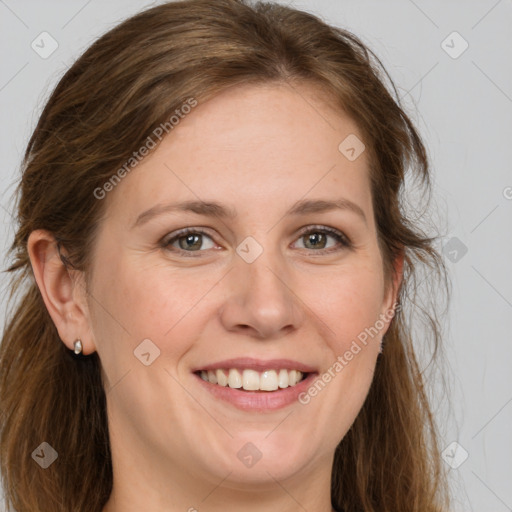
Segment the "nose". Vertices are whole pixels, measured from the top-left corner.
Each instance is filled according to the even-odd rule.
[[[302,310],[299,306],[297,294],[286,280],[287,273],[274,262],[270,261],[270,257],[261,255],[255,262],[247,263],[240,259],[236,262],[237,268],[229,273],[228,294],[220,313],[221,321],[226,330],[246,334],[258,339],[273,339],[278,338],[297,329],[303,321]]]

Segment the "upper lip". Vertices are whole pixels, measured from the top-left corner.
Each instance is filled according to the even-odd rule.
[[[198,367],[191,371],[196,372],[202,370],[211,370],[237,368],[238,369],[251,369],[256,371],[275,370],[283,369],[290,370],[298,370],[304,373],[313,373],[317,370],[313,367],[297,361],[289,359],[280,359],[264,360],[247,357],[243,357],[241,358],[234,358],[220,361]]]

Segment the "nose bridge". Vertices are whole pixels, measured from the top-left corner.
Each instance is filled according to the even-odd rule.
[[[226,328],[231,329],[250,329],[260,337],[269,337],[278,335],[297,326],[298,320],[294,296],[287,282],[288,273],[284,262],[277,248],[263,247],[258,248],[252,240],[246,240],[239,245],[234,263],[235,267],[234,272],[230,273],[232,281],[231,292],[224,306],[222,318]],[[257,249],[260,253],[255,257]],[[252,257],[246,258],[248,254]]]
[[[272,233],[262,233],[257,233],[257,239],[252,236],[246,237],[238,246],[236,250],[237,256],[235,263],[237,267],[239,277],[248,281],[250,288],[254,288],[258,292],[265,284],[267,288],[267,293],[282,293],[281,289],[284,285],[283,280],[278,278],[278,276],[285,277],[287,273],[283,256],[280,252],[278,245],[278,240],[275,240]]]
[[[287,271],[275,260],[271,261],[269,257],[265,258],[261,257],[260,261],[256,261],[250,265],[246,265],[242,273],[247,273],[247,285],[246,294],[249,300],[261,307],[267,305],[275,307],[289,302],[289,290],[285,283]]]

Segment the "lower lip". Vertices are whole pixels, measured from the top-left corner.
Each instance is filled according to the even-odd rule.
[[[307,390],[317,375],[316,373],[311,373],[299,383],[293,386],[273,391],[241,391],[240,389],[221,386],[204,380],[198,374],[193,374],[199,381],[201,385],[215,397],[231,404],[241,410],[258,412],[278,410],[297,402],[299,395]]]

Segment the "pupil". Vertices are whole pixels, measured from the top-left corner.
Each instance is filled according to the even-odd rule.
[[[200,237],[200,235],[196,235],[192,234],[191,235],[187,235],[181,238],[180,241],[186,240],[185,241],[185,243],[180,243],[181,248],[184,249],[195,249],[200,248],[201,244]]]
[[[314,247],[318,247],[316,246],[321,245],[323,246],[322,242],[326,243],[325,242],[325,235],[322,233],[316,233],[308,235],[308,242]]]

